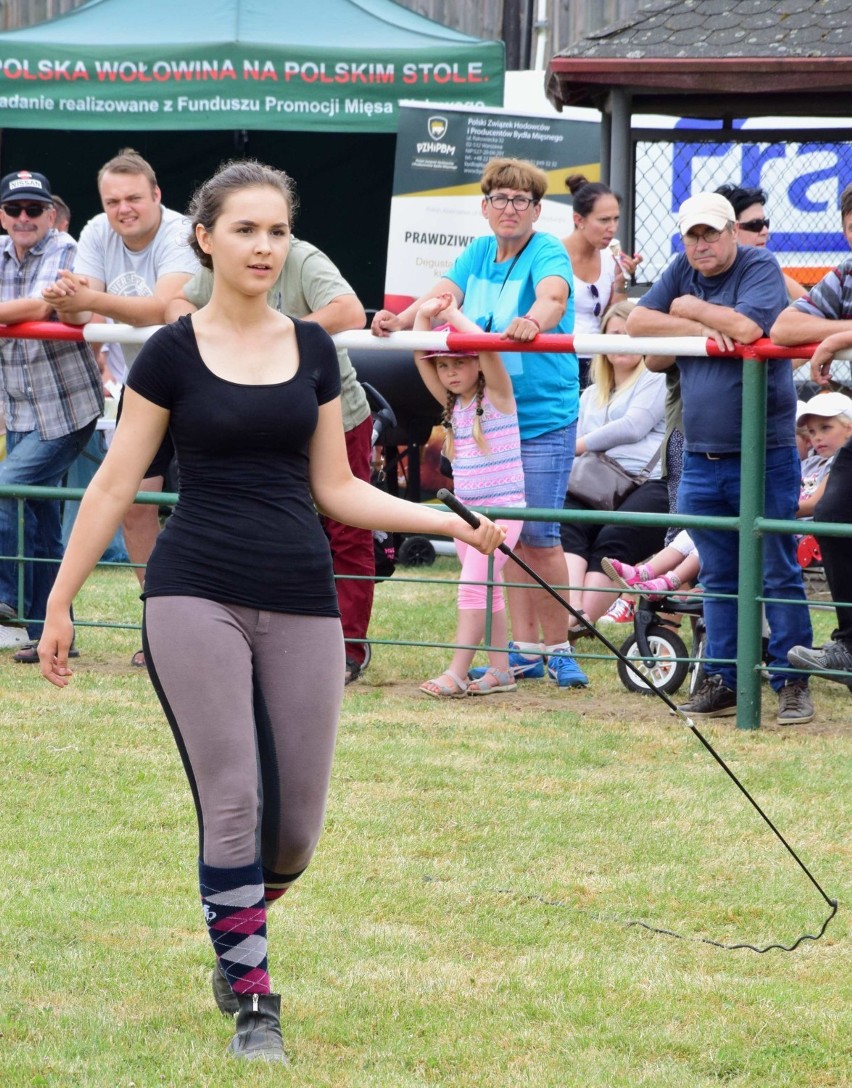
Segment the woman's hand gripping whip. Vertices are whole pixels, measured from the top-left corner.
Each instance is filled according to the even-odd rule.
[[[634,662],[623,654],[609,639],[588,622],[583,613],[574,608],[551,586],[505,544],[500,544],[498,549],[510,558],[543,589],[553,597],[593,636],[638,677],[691,731],[754,808],[798,865],[831,909],[817,934],[804,934],[790,945],[772,944],[762,947],[744,943],[730,945],[704,938],[704,943],[727,949],[748,949],[761,953],[776,949],[793,952],[804,940],[819,940],[839,908],[837,900],[830,898],[792,847],[720,755],[694,725],[692,721],[665,692],[650,684]],[[446,489],[437,491],[437,498],[475,529],[479,526],[479,518]],[[662,934],[679,937],[669,930],[657,929],[641,922],[631,923]]]

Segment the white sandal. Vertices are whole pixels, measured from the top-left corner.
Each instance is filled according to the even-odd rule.
[[[445,670],[440,676],[425,682],[419,686],[419,690],[433,698],[465,698],[469,688],[468,682],[449,670]],[[451,678],[455,685],[452,689],[449,685],[441,684],[440,681],[442,676],[447,676]]]
[[[504,692],[510,692],[518,690],[514,675],[511,669],[501,670],[493,666],[489,666],[483,675],[468,685],[468,694],[472,696],[481,696]]]

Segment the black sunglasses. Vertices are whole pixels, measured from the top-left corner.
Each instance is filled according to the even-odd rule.
[[[17,204],[6,204],[2,205],[2,211],[12,218],[18,218],[22,212],[26,212],[28,218],[33,219],[39,218],[51,205],[41,203],[27,205]]]
[[[589,284],[589,289],[595,301],[593,312],[594,317],[600,316],[601,312],[601,306],[598,289],[595,284]]]
[[[760,233],[764,228],[769,229],[770,225],[770,218],[759,218],[746,221],[739,221],[740,228],[749,232]]]

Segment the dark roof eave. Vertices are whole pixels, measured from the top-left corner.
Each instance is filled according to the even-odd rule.
[[[848,72],[852,71],[852,56],[840,58],[836,57],[685,57],[681,58],[655,57],[630,58],[620,57],[570,57],[557,54],[551,60],[548,67],[550,71],[570,73],[583,72],[613,75],[620,73],[693,71],[708,72],[731,70],[741,71],[788,72],[795,69],[799,73],[829,68],[840,68]]]
[[[623,87],[635,95],[652,94],[657,97],[668,92],[675,96],[686,94],[706,95],[786,95],[799,92],[805,94],[836,92],[846,97],[852,84],[852,58],[651,58],[635,59],[613,58],[579,58],[554,56],[549,64],[546,83],[547,96],[557,108],[567,105],[599,107],[611,87]],[[747,91],[743,86],[747,77]]]

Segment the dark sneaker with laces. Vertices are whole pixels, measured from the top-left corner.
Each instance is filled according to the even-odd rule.
[[[27,643],[18,649],[13,656],[13,660],[18,663],[35,664],[39,664],[38,649],[38,641],[33,641]],[[80,652],[72,643],[67,655],[69,659],[80,657]]]
[[[724,684],[720,675],[716,674],[707,677],[688,702],[679,705],[678,710],[690,716],[721,717],[732,716],[736,714],[736,692]]]
[[[788,661],[795,667],[818,673],[824,679],[852,686],[852,650],[845,643],[838,641],[830,641],[820,648],[810,648],[802,646],[795,646],[787,653]],[[834,670],[847,673],[846,676],[829,674],[826,670]]]
[[[778,692],[779,704],[777,719],[778,723],[782,725],[804,724],[812,721],[815,716],[815,708],[809,692],[807,682],[802,679],[795,679],[787,682]]]

